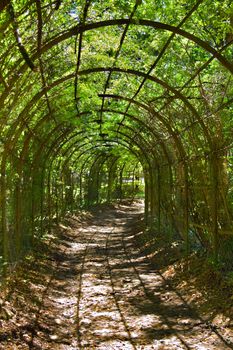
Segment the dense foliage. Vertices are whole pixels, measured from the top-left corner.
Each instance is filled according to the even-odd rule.
[[[171,231],[180,233],[186,241],[187,250],[195,239],[216,258],[222,255],[229,262],[233,251],[232,224],[233,202],[232,104],[233,96],[232,65],[233,45],[233,6],[230,0],[146,0],[113,0],[109,1],[79,0],[3,0],[0,6],[0,63],[1,163],[1,255],[5,263],[17,261],[32,244],[34,239],[41,236],[51,225],[54,219],[58,220],[68,212],[74,212],[79,206],[120,198],[140,191],[142,171],[145,183],[145,219],[148,224],[153,225],[166,236]]]

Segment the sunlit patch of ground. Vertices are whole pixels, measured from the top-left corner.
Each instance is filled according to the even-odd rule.
[[[195,294],[195,299],[204,297],[200,290],[195,289],[195,285],[187,285],[187,281],[177,277],[177,265],[162,260],[162,247],[158,248],[157,253],[149,253],[139,245],[140,239],[140,231],[135,225],[141,216],[142,206],[138,205],[122,205],[109,208],[104,206],[92,213],[82,214],[82,218],[73,217],[60,226],[58,233],[58,239],[53,236],[42,244],[43,251],[19,268],[2,293],[2,306],[0,340],[0,349],[83,350],[137,349],[178,350],[185,349],[206,350],[233,349],[233,340],[231,326],[220,322],[217,326],[210,321],[208,312],[202,315],[192,303],[192,294]],[[4,310],[10,314],[4,316]]]

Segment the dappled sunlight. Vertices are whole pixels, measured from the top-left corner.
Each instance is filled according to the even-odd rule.
[[[25,348],[66,350],[83,349],[101,349],[105,350],[114,349],[142,349],[180,350],[185,349],[206,350],[233,349],[232,338],[225,339],[221,331],[210,326],[207,319],[203,319],[186,301],[181,292],[172,286],[169,279],[160,271],[160,265],[155,266],[147,255],[141,252],[140,248],[135,245],[134,223],[140,216],[140,208],[131,206],[106,209],[104,213],[96,212],[89,223],[84,225],[80,222],[70,220],[70,225],[60,225],[59,237],[49,244],[50,254],[46,257],[48,277],[46,277],[43,265],[43,259],[35,262],[39,267],[37,275],[30,267],[28,278],[28,297],[32,303],[27,316],[18,312],[18,324],[27,324],[26,330],[22,330],[17,333],[21,343],[25,344]],[[19,344],[16,336],[14,341],[8,343],[5,338],[5,349],[11,349],[12,344]],[[33,293],[38,295],[37,306],[32,309],[33,302]],[[43,288],[38,282],[42,281],[45,276],[47,283]],[[16,326],[13,322],[9,331],[11,335]],[[26,290],[20,292],[24,299]]]

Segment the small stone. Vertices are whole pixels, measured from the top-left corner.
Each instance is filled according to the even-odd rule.
[[[51,335],[48,337],[52,340],[57,340],[58,338],[58,336],[54,334],[55,335]]]
[[[55,323],[59,325],[62,324],[62,320],[57,318],[55,319]]]
[[[31,336],[28,334],[26,333],[22,335],[22,339],[23,338],[25,342],[29,343],[31,340]]]

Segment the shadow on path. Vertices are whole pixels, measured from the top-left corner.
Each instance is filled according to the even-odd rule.
[[[8,350],[19,349],[64,349],[68,350],[87,349],[120,349],[148,349],[173,350],[188,349],[205,350],[233,349],[232,338],[226,336],[200,316],[185,300],[181,291],[174,288],[157,267],[153,266],[147,255],[141,254],[135,243],[136,236],[135,223],[140,216],[141,209],[140,205],[130,206],[121,205],[114,208],[95,210],[88,216],[88,220],[73,217],[60,226],[58,238],[53,236],[44,243],[44,253],[40,252],[37,258],[26,263],[9,286],[3,301],[12,307],[12,315],[9,320],[1,320],[2,328],[0,335],[0,349]]]

